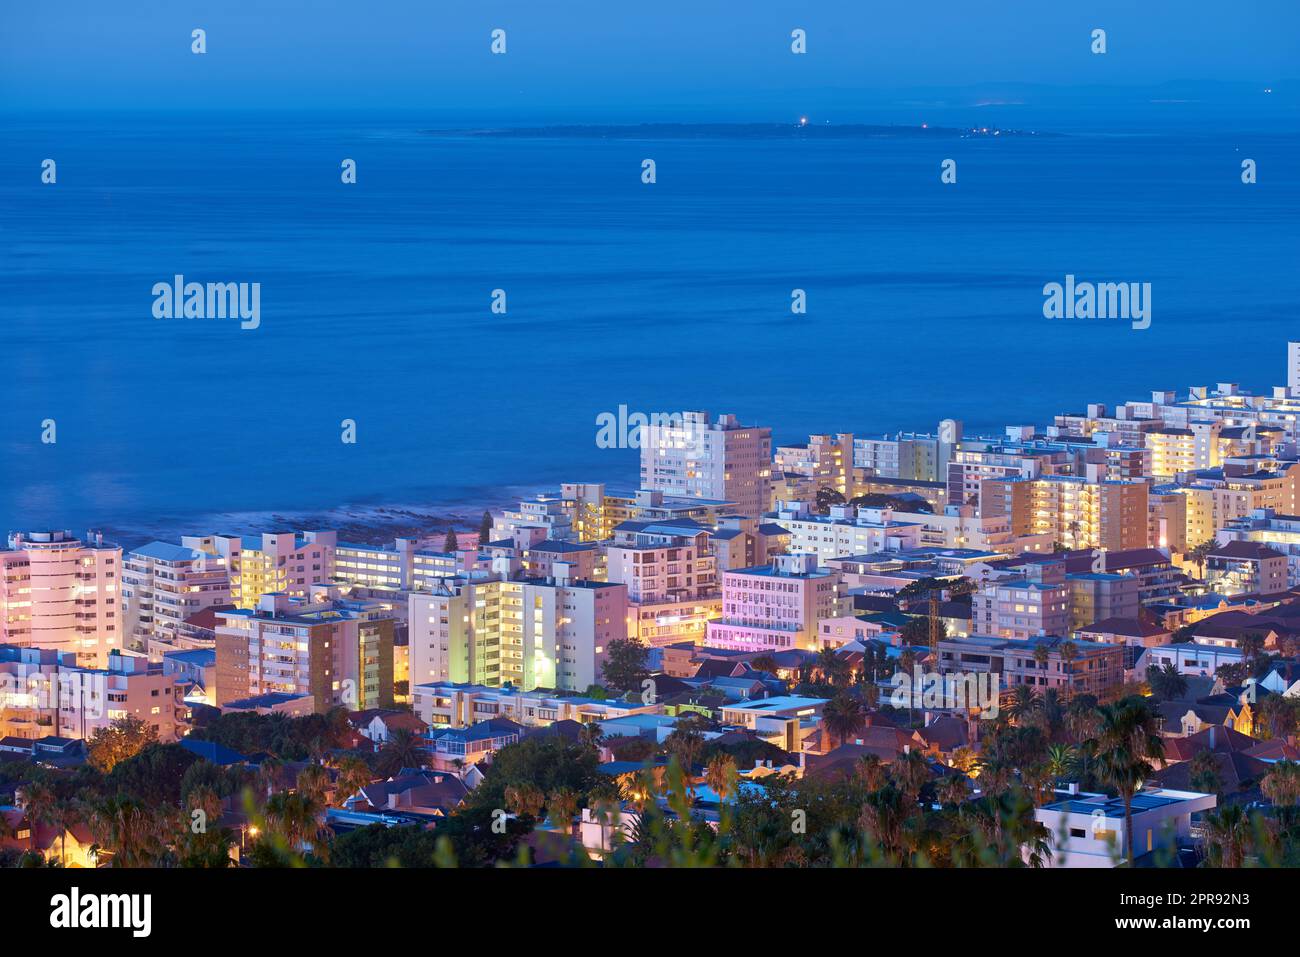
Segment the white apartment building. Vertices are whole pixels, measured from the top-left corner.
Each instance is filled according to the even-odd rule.
[[[185,620],[203,609],[230,602],[229,574],[223,558],[216,554],[156,541],[128,553],[124,558],[122,573],[122,608],[125,633],[137,650],[147,650],[150,639],[175,640]]]
[[[541,688],[581,691],[602,681],[602,667],[610,640],[628,637],[627,587],[621,583],[580,581],[565,578],[563,565],[556,565],[557,576],[551,579],[511,578],[503,574],[483,577],[444,579],[439,590],[409,594],[409,645],[411,686],[443,681],[500,687],[507,684],[525,691]]]
[[[865,555],[885,551],[899,551],[921,547],[924,525],[909,515],[907,521],[899,521],[895,512],[889,508],[832,506],[827,515],[814,514],[806,503],[778,503],[778,509],[772,516],[773,521],[790,532],[790,552],[813,553],[821,563],[839,557]]]
[[[65,530],[10,534],[7,549],[0,551],[0,643],[51,649],[75,654],[81,666],[104,667],[111,652],[123,648],[124,634],[119,612],[122,554],[119,546],[105,543],[100,536],[84,543]]]
[[[772,471],[771,428],[742,426],[735,415],[722,415],[711,424],[708,411],[683,412],[681,422],[673,424],[650,424],[641,429],[641,487],[673,495],[735,502],[737,511],[753,517],[770,509],[770,486]]]
[[[659,704],[632,704],[620,699],[599,699],[570,695],[561,696],[541,690],[530,691],[450,682],[432,682],[414,687],[413,704],[416,714],[431,728],[465,728],[493,718],[506,718],[526,727],[544,726],[560,720],[570,720],[585,724],[641,714],[658,714],[662,710]]]

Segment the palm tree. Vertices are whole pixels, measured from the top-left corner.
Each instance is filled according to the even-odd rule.
[[[541,789],[531,783],[506,788],[504,794],[507,808],[518,817],[526,817],[537,818],[545,804],[545,796]]]
[[[913,749],[895,758],[889,769],[889,777],[903,794],[913,803],[917,801],[924,786],[933,779],[929,763],[921,752]]]
[[[399,728],[391,732],[379,755],[377,767],[384,775],[395,775],[405,768],[420,768],[424,766],[426,752],[421,739],[411,729]]]
[[[354,756],[348,756],[339,761],[337,765],[338,774],[335,797],[336,803],[340,806],[348,799],[354,796],[375,779],[375,775],[363,760]]]
[[[222,814],[222,800],[219,794],[210,786],[206,784],[199,784],[191,789],[187,798],[188,809],[192,811],[196,810],[201,811],[205,822],[215,822]]]
[[[1073,678],[1072,662],[1079,656],[1078,649],[1074,642],[1067,640],[1060,645],[1059,651],[1063,664],[1063,670],[1066,676],[1066,694],[1067,700],[1072,695],[1074,685]]]
[[[837,687],[843,684],[849,669],[847,662],[839,656],[835,650],[827,646],[818,653],[816,660],[816,668],[827,683]]]
[[[738,774],[735,760],[729,755],[719,752],[708,763],[705,770],[704,779],[708,787],[718,796],[720,803],[724,803],[736,791]]]
[[[877,791],[887,783],[887,768],[882,762],[878,755],[868,753],[862,756],[858,761],[855,767],[856,776],[861,782],[867,793]]]
[[[93,806],[89,823],[96,842],[112,852],[111,867],[151,867],[161,860],[165,850],[161,835],[170,828],[163,817],[141,802],[129,797],[115,797]]]
[[[22,807],[28,824],[31,850],[36,851],[37,832],[40,825],[55,823],[57,813],[58,799],[53,790],[43,781],[38,780],[22,786]]]
[[[325,768],[318,764],[309,764],[299,772],[296,781],[296,789],[314,802],[323,804],[330,785],[329,775]]]
[[[1217,547],[1217,542],[1214,537],[1193,547],[1186,553],[1186,557],[1196,565],[1198,570],[1198,578],[1204,579],[1204,566],[1209,556]]]
[[[259,790],[265,795],[265,799],[269,800],[280,780],[283,762],[272,754],[261,761],[257,769],[256,778]]]
[[[283,841],[291,852],[298,852],[308,845],[312,846],[319,856],[323,856],[322,839],[329,833],[324,821],[324,806],[301,792],[281,792],[275,794],[268,800],[265,811],[267,826],[272,836]]]
[[[1296,806],[1300,803],[1300,764],[1289,760],[1283,760],[1275,763],[1261,781],[1261,790],[1264,795],[1279,811],[1279,816],[1288,817],[1292,815]]]
[[[1207,749],[1196,753],[1189,762],[1189,781],[1193,788],[1206,793],[1218,795],[1222,791],[1223,783],[1219,768],[1219,764],[1216,753]]]
[[[1087,749],[1096,755],[1098,772],[1103,780],[1116,789],[1124,804],[1126,837],[1129,867],[1134,866],[1134,837],[1132,825],[1132,800],[1142,783],[1154,770],[1149,761],[1164,761],[1164,743],[1159,734],[1156,718],[1143,698],[1128,698],[1113,704],[1101,706],[1098,710],[1100,728],[1097,737],[1089,742]]]
[[[1071,777],[1075,774],[1078,768],[1079,760],[1078,750],[1073,746],[1064,744],[1053,744],[1048,747],[1046,767],[1046,772],[1054,781]]]
[[[580,735],[583,745],[594,749],[599,749],[600,743],[603,735],[601,726],[598,722],[592,721],[582,725],[580,731]]]
[[[1039,695],[1027,684],[1018,684],[1012,690],[1010,702],[1006,709],[1007,717],[1018,724],[1024,722],[1036,711],[1040,704]]]
[[[547,806],[552,823],[562,828],[562,832],[568,837],[572,837],[573,831],[573,820],[579,807],[580,797],[577,792],[569,788],[561,788],[552,792],[547,801]]]
[[[865,710],[860,700],[846,692],[840,692],[823,707],[822,721],[833,740],[837,740],[842,746],[846,738],[860,730],[865,725]]]
[[[1251,842],[1252,830],[1251,821],[1239,804],[1228,804],[1206,815],[1204,821],[1208,862],[1213,866],[1236,869],[1241,867]]]
[[[947,773],[937,787],[938,797],[943,804],[955,807],[959,806],[969,798],[968,780],[964,774]]]

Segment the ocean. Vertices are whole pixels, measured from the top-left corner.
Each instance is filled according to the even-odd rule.
[[[1300,186],[1293,172],[1300,134],[1194,125],[1113,133],[1044,122],[1035,136],[728,127],[490,131],[422,116],[121,115],[0,118],[0,302],[5,373],[0,380],[0,525],[10,528],[218,531],[311,512],[364,515],[384,507],[473,511],[564,480],[636,485],[637,451],[596,445],[598,414],[704,409],[773,427],[776,443],[832,430],[876,435],[961,419],[968,434],[1051,420],[1053,413],[1227,380],[1258,390],[1284,381],[1285,340],[1298,335]],[[1080,281],[1151,283],[1151,324],[1043,317],[1043,286],[1069,275]],[[155,319],[153,286],[185,281],[260,283],[260,327],[242,330],[237,320]],[[1258,162],[1258,183],[1241,183],[1242,159]],[[43,159],[56,159],[57,183],[40,183]],[[807,313],[791,314],[792,289],[806,290]],[[956,160],[957,183],[940,183],[942,160]],[[342,160],[356,160],[357,183],[340,182]],[[656,183],[640,181],[645,158],[656,161]],[[494,289],[506,291],[506,313],[491,311]],[[345,419],[354,422],[356,443],[341,442]]]

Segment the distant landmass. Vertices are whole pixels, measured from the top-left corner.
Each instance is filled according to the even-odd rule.
[[[420,133],[435,136],[468,136],[522,138],[695,139],[749,139],[764,138],[797,139],[933,138],[1012,137],[1056,137],[1064,134],[995,127],[943,127],[926,124],[917,125],[823,124],[797,122],[793,123],[652,123],[632,125],[563,125],[467,129],[424,129]]]

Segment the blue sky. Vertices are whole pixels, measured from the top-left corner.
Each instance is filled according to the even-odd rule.
[[[1077,3],[1066,0],[931,0],[927,2],[728,0],[575,0],[504,2],[472,0],[228,0],[202,3],[185,0],[63,0],[6,4],[0,15],[0,109],[417,109],[446,114],[556,118],[781,118],[793,111],[847,120],[931,98],[976,103],[999,99],[1047,103],[1070,101],[1068,91],[1138,89],[1137,101],[1251,98],[1266,85],[1275,87],[1273,104],[1294,104],[1294,77],[1300,77],[1300,4],[1293,0],[1258,0],[1236,6],[1203,0],[1154,0]],[[507,29],[508,55],[491,56],[488,35],[495,26]],[[808,30],[809,54],[793,56],[788,35],[795,26]],[[1095,26],[1107,30],[1108,54],[1091,55],[1088,35]],[[208,54],[190,53],[190,30],[207,30]]]

